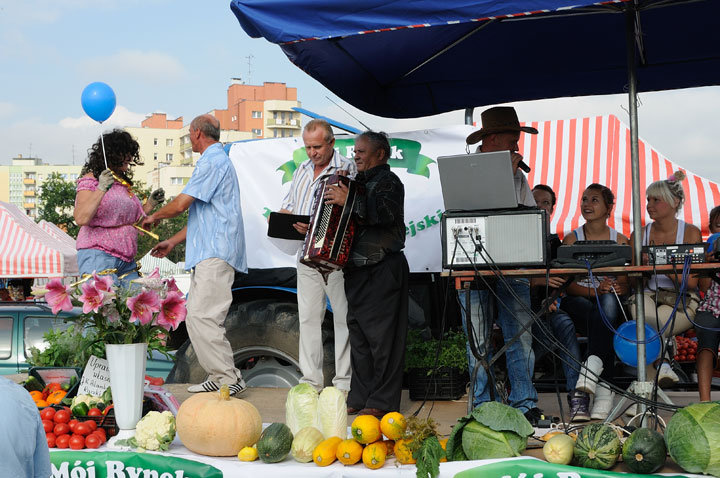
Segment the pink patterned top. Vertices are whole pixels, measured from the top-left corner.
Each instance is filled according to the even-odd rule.
[[[713,280],[710,287],[707,291],[703,300],[697,308],[697,311],[708,311],[712,313],[715,317],[720,317],[720,284]]]
[[[132,225],[145,215],[142,209],[142,205],[136,195],[128,192],[127,188],[116,181],[105,194],[94,216],[88,225],[81,226],[76,242],[76,249],[98,249],[127,262],[133,261],[137,251],[137,238],[138,232]],[[95,177],[81,177],[77,182],[76,191],[86,190],[93,191],[97,189],[98,181]]]

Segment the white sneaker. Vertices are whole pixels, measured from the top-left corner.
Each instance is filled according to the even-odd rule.
[[[594,397],[593,404],[590,415],[592,419],[605,420],[608,416],[613,407],[614,393],[608,386],[600,382],[597,386]]]
[[[603,367],[602,360],[598,357],[594,355],[590,355],[583,365],[582,364],[581,372],[576,385],[575,390],[584,392],[590,394],[595,394],[597,383],[597,377],[603,372]]]
[[[667,387],[675,385],[679,382],[679,376],[675,373],[667,362],[663,362],[658,372],[658,383],[660,387]]]
[[[637,405],[638,404],[634,403],[626,409],[625,414],[625,415],[629,417],[633,417],[638,414],[637,409]]]
[[[187,389],[187,391],[193,393],[218,391],[220,387],[218,384],[211,380],[207,380],[199,384],[194,385],[190,385]]]

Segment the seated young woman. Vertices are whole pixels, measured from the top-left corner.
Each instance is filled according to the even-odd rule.
[[[560,305],[573,319],[579,331],[586,332],[588,339],[588,352],[575,389],[575,394],[580,394],[589,403],[590,395],[594,395],[593,405],[590,413],[591,419],[605,419],[612,408],[613,394],[607,384],[614,380],[614,365],[613,332],[601,315],[615,328],[622,314],[621,302],[628,291],[627,279],[623,276],[613,277],[601,277],[593,276],[593,280],[588,276],[572,283],[567,290],[567,295]],[[581,213],[586,222],[564,238],[563,243],[567,245],[583,240],[611,240],[621,244],[628,244],[630,239],[607,225],[607,221],[613,210],[615,199],[613,192],[604,185],[593,183],[586,188],[581,198]],[[599,376],[602,380],[598,383]]]
[[[700,289],[704,291],[705,295],[697,310],[694,318],[696,335],[698,339],[698,350],[696,364],[698,380],[699,401],[711,401],[711,386],[713,373],[718,357],[718,347],[720,343],[720,281],[720,272],[713,278],[703,278],[699,280]],[[710,222],[709,227],[711,234],[720,233],[720,205],[711,210],[709,218]],[[713,262],[719,261],[714,250],[707,255],[707,260]]]
[[[678,170],[666,180],[655,181],[646,190],[647,201],[646,210],[652,221],[640,231],[633,231],[632,241],[641,240],[642,245],[696,244],[702,242],[701,232],[697,227],[677,218],[678,213],[682,208],[685,198],[682,182],[685,178],[684,172]],[[699,300],[697,294],[698,278],[692,275],[688,276],[685,304],[681,301],[675,313],[673,311],[676,294],[682,279],[682,274],[662,274],[652,275],[646,283],[644,291],[644,307],[645,323],[656,330],[660,331],[671,318],[674,322],[666,327],[663,333],[665,339],[670,338],[691,328],[692,324],[688,318],[692,319]],[[669,365],[667,357],[663,357],[652,367],[648,368],[649,377],[654,378],[656,367],[660,386],[668,386],[678,382],[679,378]],[[631,307],[631,312],[635,317],[635,307]],[[647,264],[647,257],[642,260]]]

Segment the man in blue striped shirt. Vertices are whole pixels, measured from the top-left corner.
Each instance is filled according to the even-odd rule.
[[[208,379],[202,383],[190,386],[188,392],[216,391],[221,385],[228,384],[232,395],[245,391],[246,385],[239,370],[235,367],[232,348],[226,336],[224,322],[232,300],[231,288],[236,272],[247,273],[244,232],[239,186],[235,170],[219,141],[220,129],[219,121],[207,113],[196,118],[190,124],[189,133],[193,151],[201,154],[191,177],[182,192],[168,204],[144,220],[143,225],[151,225],[162,219],[174,217],[189,209],[187,226],[171,238],[159,243],[151,252],[156,257],[164,257],[181,241],[186,240],[186,270],[192,270],[191,281],[187,304],[187,331],[199,362],[208,375]]]
[[[326,297],[332,306],[334,323],[335,366],[334,386],[345,392],[349,392],[351,371],[349,336],[346,320],[347,310],[343,271],[332,272],[325,281],[320,272],[299,262],[300,254],[298,252],[297,273],[299,327],[299,362],[302,375],[301,382],[309,383],[319,391],[324,386],[323,365],[323,348],[321,327],[325,313]],[[339,154],[334,148],[335,140],[331,125],[323,120],[314,119],[305,125],[302,136],[309,159],[301,164],[294,173],[290,189],[282,204],[282,209],[278,212],[302,215],[311,215],[315,190],[323,176],[343,172],[353,179],[357,171],[355,163]],[[308,223],[295,223],[294,228],[303,235],[307,232]]]

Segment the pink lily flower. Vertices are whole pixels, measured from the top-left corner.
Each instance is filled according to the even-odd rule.
[[[152,291],[143,291],[137,295],[127,299],[126,303],[131,312],[130,321],[139,321],[141,325],[146,325],[152,322],[153,317],[153,313],[158,312],[161,306],[160,300],[157,294]]]
[[[172,330],[177,329],[178,325],[185,320],[187,312],[185,305],[185,301],[181,293],[172,291],[168,293],[165,299],[162,303],[161,309],[156,322],[167,330]]]
[[[72,310],[72,305],[70,293],[70,289],[64,285],[60,279],[53,279],[47,283],[46,287],[47,291],[45,294],[45,298],[49,306],[51,307],[53,314],[58,314],[60,310],[68,312]]]
[[[113,281],[112,277],[108,275],[104,276],[99,276],[93,272],[94,284],[97,289],[101,291],[110,292],[112,291]]]
[[[168,292],[177,292],[181,293],[181,292],[177,285],[174,277],[170,277],[172,278],[165,280]]]
[[[82,284],[82,294],[80,299],[83,304],[83,313],[86,314],[90,312],[98,312],[101,306],[105,305],[106,301],[104,292],[98,289],[95,285],[96,284],[87,282]]]

